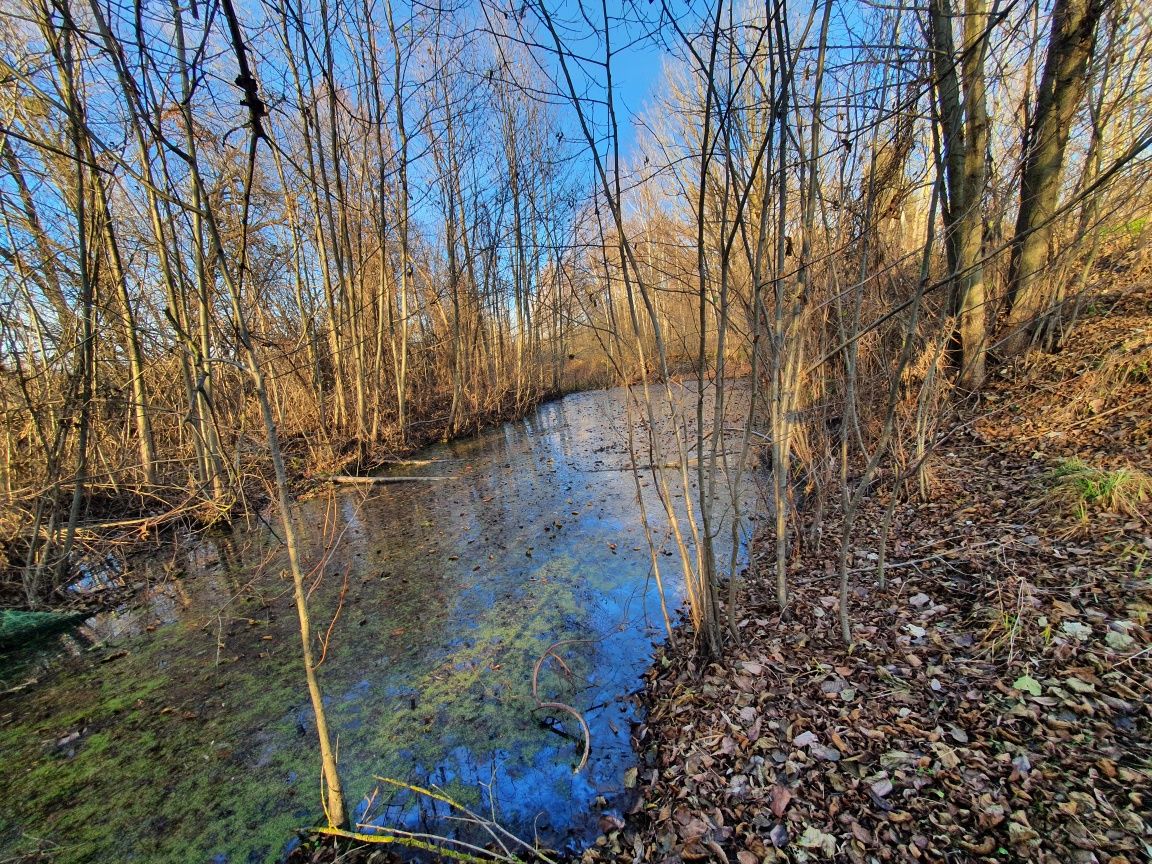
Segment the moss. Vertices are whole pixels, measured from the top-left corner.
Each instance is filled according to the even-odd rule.
[[[319,820],[318,748],[304,684],[294,610],[273,566],[258,598],[276,598],[266,609],[234,601],[221,618],[221,590],[242,601],[251,573],[200,586],[202,594],[190,593],[183,620],[121,644],[127,655],[100,664],[92,654],[65,663],[48,685],[20,696],[17,710],[0,710],[0,781],[14,803],[0,819],[0,849],[6,856],[29,848],[22,831],[59,845],[61,864],[117,860],[159,862],[218,859],[230,862],[276,860],[296,830]],[[398,544],[382,563],[358,564],[320,678],[328,702],[329,724],[339,738],[342,777],[351,808],[371,793],[379,775],[438,785],[466,805],[481,805],[480,775],[497,747],[513,749],[519,765],[557,764],[563,776],[565,753],[575,762],[580,747],[540,728],[531,693],[532,665],[558,634],[584,629],[588,596],[612,582],[607,570],[561,554],[534,569],[518,549],[493,565],[517,575],[502,580],[497,594],[462,561],[453,569],[421,547]],[[342,580],[328,578],[311,598],[316,630],[323,633],[337,606]],[[542,667],[541,697],[568,700],[573,685],[552,660]],[[571,645],[562,652],[576,682],[586,680],[588,650]],[[56,743],[77,730],[82,736],[64,748]],[[552,794],[571,797],[571,790],[557,782]],[[469,623],[458,635],[448,629],[453,621]],[[422,509],[413,508],[412,520],[429,518]]]
[[[293,748],[262,765],[250,765],[241,745],[253,731],[284,715],[299,695],[286,671],[289,657],[240,673],[235,664],[211,665],[190,650],[205,641],[204,634],[174,624],[148,638],[125,642],[126,656],[88,668],[66,664],[49,687],[31,693],[20,708],[0,718],[0,739],[6,756],[0,764],[0,784],[19,793],[5,796],[14,803],[0,826],[3,848],[12,852],[29,850],[23,834],[41,836],[59,846],[58,860],[78,862],[118,860],[187,861],[189,849],[212,849],[229,860],[246,860],[255,848],[265,860],[275,860],[301,820],[289,797],[278,791],[292,770],[302,774],[316,763],[308,748]],[[81,737],[62,745],[58,744],[77,731]],[[269,799],[289,804],[269,807]]]
[[[427,765],[454,747],[489,746],[492,740],[505,740],[533,722],[531,713],[535,705],[531,693],[532,666],[553,640],[565,619],[580,613],[568,583],[574,577],[571,559],[561,559],[540,567],[533,575],[533,587],[498,602],[480,616],[464,640],[435,666],[410,680],[414,696],[392,700],[391,710],[374,714],[373,747],[381,752],[400,748]],[[540,681],[543,698],[560,686],[553,662],[545,666]],[[584,671],[579,663],[570,671],[578,678]],[[440,734],[428,736],[428,727],[434,725]]]

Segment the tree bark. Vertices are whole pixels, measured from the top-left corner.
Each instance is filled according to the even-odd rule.
[[[1085,74],[1094,50],[1097,24],[1111,0],[1055,0],[1048,51],[1031,125],[1028,130],[1020,186],[1020,201],[1010,266],[1009,309],[1000,351],[1007,357],[1019,355],[1030,347],[1039,322],[1047,315],[1053,294],[1049,285],[1040,277],[1047,264],[1062,179],[1064,157],[1075,115],[1084,95],[1086,84]]]
[[[986,292],[983,263],[983,201],[987,171],[988,121],[986,105],[984,63],[988,37],[986,0],[965,0],[964,49],[958,65],[954,44],[951,0],[932,0],[930,7],[930,34],[935,80],[938,118],[943,146],[943,168],[946,177],[947,199],[943,213],[947,256],[952,281],[948,305],[957,322],[953,337],[953,364],[957,372],[957,382],[963,389],[976,389],[984,382],[987,345]]]

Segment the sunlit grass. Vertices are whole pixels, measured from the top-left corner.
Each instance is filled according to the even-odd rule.
[[[1086,524],[1093,511],[1125,515],[1143,519],[1149,502],[1152,498],[1152,476],[1138,469],[1127,467],[1110,470],[1095,468],[1076,458],[1061,460],[1048,476],[1050,484],[1049,497],[1065,506],[1069,506],[1080,521]]]

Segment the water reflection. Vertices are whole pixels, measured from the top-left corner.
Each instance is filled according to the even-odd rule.
[[[599,808],[626,807],[623,773],[634,761],[629,738],[634,692],[664,629],[632,476],[628,471],[626,390],[572,395],[489,433],[422,452],[427,464],[399,467],[397,473],[456,479],[342,489],[302,505],[299,517],[311,550],[314,628],[327,644],[319,671],[339,749],[344,788],[361,822],[443,832],[457,830],[440,804],[380,783],[379,776],[440,787],[525,837],[572,848],[594,836]],[[319,819],[314,724],[303,687],[294,614],[276,536],[263,529],[198,541],[178,562],[155,562],[144,602],[88,621],[89,636],[121,645],[129,654],[108,664],[65,663],[51,683],[0,702],[0,735],[17,746],[0,767],[0,782],[24,782],[41,771],[89,778],[74,794],[82,806],[59,808],[60,794],[38,789],[0,822],[0,848],[18,848],[23,830],[80,838],[79,851],[60,860],[192,860],[275,860],[293,829]],[[533,709],[532,666],[549,645],[564,638],[584,640],[559,649],[563,662],[548,661],[540,675],[541,699],[562,701],[582,712],[592,733],[591,759],[583,772],[572,772],[583,748],[579,730],[561,713]],[[28,741],[52,737],[68,726],[85,730],[69,760]],[[653,530],[674,589],[674,545],[662,519]],[[647,476],[643,485],[649,516],[663,513]],[[155,802],[140,805],[142,788]]]

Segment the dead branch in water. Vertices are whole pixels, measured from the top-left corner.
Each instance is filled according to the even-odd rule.
[[[433,459],[398,459],[388,461],[379,467],[387,468],[405,466],[425,466],[435,464],[458,463],[466,460],[458,458],[435,458]]]
[[[488,835],[496,848],[484,848],[460,839],[427,833],[416,833],[397,828],[377,826],[366,821],[358,822],[356,831],[325,827],[313,829],[317,834],[346,838],[365,843],[392,844],[434,853],[445,859],[482,864],[493,861],[515,863],[524,859],[514,850],[517,846],[544,864],[556,864],[553,860],[535,845],[513,834],[492,818],[482,817],[435,786],[427,788],[386,777],[376,777],[383,783],[447,805],[455,814],[450,819],[481,828]],[[377,796],[374,789],[371,800]]]
[[[343,475],[334,475],[326,478],[330,482],[338,484],[379,484],[409,482],[454,480],[461,479],[456,476],[446,476],[442,475],[430,476],[365,476]]]
[[[553,652],[562,645],[570,644],[589,643],[596,641],[591,639],[568,639],[555,642],[548,646],[538,659],[534,665],[532,676],[532,695],[537,704],[536,710],[549,708],[565,712],[575,718],[580,725],[584,738],[584,747],[581,759],[573,773],[579,773],[586,765],[590,755],[590,730],[582,714],[573,707],[559,701],[543,701],[539,698],[538,689],[538,680],[540,671],[544,663],[549,656],[553,657],[562,667],[566,674],[571,674],[570,669],[562,658]]]
[[[470,864],[487,864],[492,861],[515,860],[494,855],[483,857],[464,851],[444,847],[439,843],[452,842],[450,838],[438,837],[434,835],[421,835],[396,829],[380,829],[386,833],[367,833],[333,828],[321,827],[313,830],[318,834],[349,839],[362,843],[381,844],[395,844],[410,848],[433,853],[441,857]],[[461,844],[468,848],[479,848],[465,844]]]
[[[318,668],[325,660],[333,630],[341,613],[349,586],[349,572],[346,570],[336,609],[325,635],[321,641],[322,648],[320,657],[317,661],[314,668]]]
[[[549,708],[566,712],[576,719],[580,725],[584,736],[584,747],[581,759],[573,773],[579,773],[586,765],[590,755],[590,731],[585,720],[580,712],[565,703],[552,701],[548,702],[538,702],[537,709]]]

